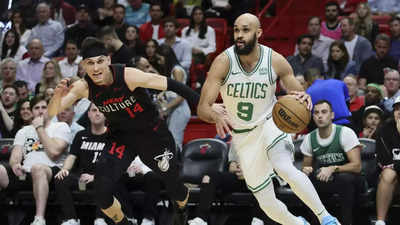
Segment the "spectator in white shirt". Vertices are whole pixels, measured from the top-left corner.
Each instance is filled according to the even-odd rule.
[[[21,45],[25,47],[27,46],[29,37],[30,37],[32,31],[31,30],[26,28],[26,23],[21,11],[16,10],[14,11],[13,12],[11,18],[12,24],[11,29],[15,29],[18,34],[20,38],[19,40],[20,44]]]
[[[204,13],[201,7],[196,6],[193,10],[191,16],[190,25],[183,28],[182,31],[182,39],[187,41],[187,42],[192,44],[192,53],[195,58],[195,63],[199,55],[205,56],[216,51],[216,39],[215,30],[211,27],[207,25]]]
[[[17,62],[21,60],[22,60],[23,56],[27,51],[25,47],[20,45],[19,37],[18,33],[15,30],[11,29],[5,33],[2,44],[1,45],[1,59],[6,59],[4,58],[10,57],[17,61]]]
[[[82,58],[79,54],[79,50],[77,44],[74,40],[67,40],[65,47],[65,53],[66,57],[60,61],[58,63],[60,67],[61,73],[63,77],[71,77],[77,75],[79,63],[81,62]]]
[[[44,55],[47,57],[51,57],[55,55],[57,50],[61,47],[64,41],[64,29],[62,25],[58,22],[50,19],[50,6],[46,3],[43,2],[38,4],[36,8],[37,17],[39,23],[33,27],[31,35],[29,39],[37,38],[41,40],[43,44],[45,52]]]

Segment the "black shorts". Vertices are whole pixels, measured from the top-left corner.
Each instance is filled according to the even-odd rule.
[[[18,176],[15,175],[11,167],[8,163],[3,163],[5,164],[2,164],[6,169],[8,175],[9,183],[6,189],[11,191],[32,190],[32,177],[30,173],[26,173],[26,175],[25,180],[21,180]],[[55,167],[50,167],[50,168],[52,172],[52,180],[51,178],[50,185],[51,189],[55,188],[54,187],[54,184],[53,179],[54,181],[54,176],[60,171],[59,167],[53,166]]]
[[[164,120],[151,129],[145,130],[139,133],[119,132],[110,133],[108,137],[109,141],[99,160],[96,164],[96,166],[106,164],[107,171],[100,170],[100,173],[107,173],[105,175],[112,177],[114,181],[118,181],[125,172],[131,163],[138,154],[143,163],[157,173],[169,173],[172,169],[174,172],[177,167],[176,144],[172,135],[168,129]],[[167,159],[167,163],[165,160],[161,164],[162,158]],[[95,175],[98,175],[99,170],[97,170]]]

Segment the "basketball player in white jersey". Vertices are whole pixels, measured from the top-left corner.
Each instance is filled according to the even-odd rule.
[[[237,151],[242,171],[248,187],[256,197],[261,207],[268,216],[277,222],[284,225],[306,225],[310,224],[303,218],[295,216],[289,212],[286,206],[276,198],[271,177],[274,171],[288,183],[297,196],[314,212],[322,225],[339,225],[338,220],[327,212],[312,184],[306,175],[293,166],[293,151],[294,147],[289,134],[283,132],[277,128],[271,117],[272,108],[276,101],[275,92],[277,78],[281,79],[285,87],[300,101],[305,101],[311,110],[312,105],[310,96],[305,93],[299,82],[295,79],[292,69],[284,57],[271,49],[258,43],[257,39],[261,36],[262,32],[259,20],[252,14],[243,14],[237,18],[234,24],[234,35],[235,45],[227,49],[216,58],[211,67],[201,93],[200,102],[198,106],[198,116],[204,121],[216,124],[217,133],[224,138],[226,133],[232,134],[232,139]],[[218,91],[221,94],[227,113],[213,110],[212,106],[218,95]]]

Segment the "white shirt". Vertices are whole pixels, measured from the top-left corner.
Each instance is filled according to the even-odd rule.
[[[152,39],[157,40],[158,40],[159,26],[161,25],[157,24],[159,25],[152,25],[153,29]]]
[[[360,143],[354,131],[347,127],[342,127],[342,129],[340,135],[340,144],[345,153],[349,151],[360,144]],[[301,152],[305,155],[311,157],[313,156],[313,151],[311,145],[311,137],[310,133],[305,136],[305,137],[301,145],[300,146]],[[333,140],[335,135],[336,129],[336,125],[332,123],[332,131],[329,137],[327,138],[321,138],[320,135],[319,130],[317,130],[317,140],[320,145],[325,146],[329,145]]]
[[[139,167],[137,168],[141,168],[142,172],[143,176],[144,175],[149,172],[152,171],[151,169],[144,164],[141,160],[139,156],[136,156],[134,160],[131,163],[129,167],[134,166]]]
[[[199,31],[195,31],[193,28],[188,36],[186,36],[186,33],[189,28],[189,26],[187,26],[182,29],[182,36],[181,38],[191,44],[192,48],[194,47],[199,49],[202,50],[205,55],[216,51],[216,38],[215,31],[212,27],[208,26],[207,27],[207,31],[204,39],[200,39],[199,36]]]
[[[48,157],[47,153],[44,150],[43,146],[35,129],[32,125],[24,127],[18,131],[16,135],[14,141],[14,145],[22,146],[24,159],[23,162],[23,166],[26,171],[30,173],[31,167],[35,164],[42,164],[46,165],[50,167],[56,166],[61,167],[63,162],[63,157],[61,157],[57,160],[54,161]],[[69,127],[66,123],[56,122],[57,123],[52,123],[44,130],[50,138],[58,138],[64,141],[71,145],[72,140],[71,131]]]
[[[77,75],[78,70],[78,66],[82,59],[81,55],[80,57],[79,55],[72,63],[72,64],[69,63],[67,57],[66,57],[60,61],[58,63],[60,67],[61,72],[63,77],[71,77]]]
[[[356,36],[352,39],[354,40],[349,41],[345,41],[344,43],[349,55],[350,59],[353,59],[355,46],[356,46],[356,43],[358,39],[358,35],[354,35]]]

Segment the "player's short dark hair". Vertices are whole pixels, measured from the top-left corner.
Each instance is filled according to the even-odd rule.
[[[96,38],[92,37],[88,37],[83,40],[81,48],[81,55],[83,59],[94,57],[102,55],[107,56],[108,54],[108,52],[103,42],[102,42]]]
[[[312,35],[308,34],[302,34],[304,35],[300,35],[297,40],[297,44],[299,45],[303,39],[307,38],[311,40],[311,41],[313,45],[314,37]]]
[[[314,104],[314,108],[317,104],[318,105],[325,103],[329,106],[331,112],[333,112],[332,104],[327,100],[325,99],[323,99],[318,101]]]
[[[35,96],[30,100],[30,109],[32,110],[35,105],[42,101],[45,101],[47,105],[47,103],[48,103],[44,95],[43,94],[39,94]]]

